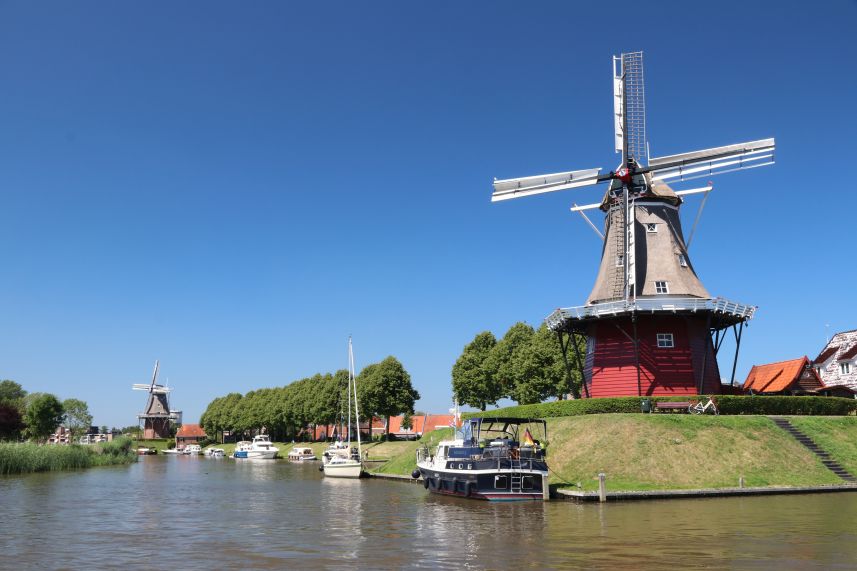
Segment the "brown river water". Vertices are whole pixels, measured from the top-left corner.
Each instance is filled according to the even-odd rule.
[[[315,463],[293,464],[286,461],[260,461],[152,456],[130,466],[89,469],[85,471],[0,477],[0,569],[122,569],[214,570],[219,569],[636,569],[857,569],[857,493],[672,500],[600,504],[578,504],[562,501],[498,504],[431,495],[419,485],[374,479],[356,481],[324,479]]]

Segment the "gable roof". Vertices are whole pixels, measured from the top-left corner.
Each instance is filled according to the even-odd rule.
[[[857,343],[849,349],[841,354],[837,359],[841,361],[845,360],[849,360],[857,356]]]
[[[809,363],[809,359],[805,356],[801,358],[763,365],[753,365],[743,386],[745,392],[752,391],[758,393],[775,393],[788,389],[791,385],[799,380],[802,373]]]
[[[177,432],[176,437],[196,437],[201,438],[206,436],[205,432],[200,425],[196,424],[183,424]]]
[[[816,358],[813,362],[819,364],[824,362],[828,359],[835,354],[838,349],[838,345],[830,345],[825,348],[822,351]]]

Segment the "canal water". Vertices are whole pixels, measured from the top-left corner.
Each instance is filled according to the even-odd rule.
[[[374,479],[357,481],[324,479],[315,463],[293,464],[283,461],[235,461],[227,459],[151,456],[129,466],[0,478],[0,569],[144,569],[573,569],[578,568],[629,569],[694,568],[723,569],[857,569],[857,493],[675,500],[580,505],[563,501],[499,504],[430,495],[419,485]]]

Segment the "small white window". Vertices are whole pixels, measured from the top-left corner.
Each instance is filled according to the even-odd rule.
[[[657,346],[660,348],[674,348],[674,339],[672,333],[657,333]]]
[[[649,233],[655,233],[658,231],[657,228],[658,225],[655,223],[647,223],[645,224],[646,228],[646,232]]]
[[[616,261],[615,266],[618,267],[623,267],[624,265],[624,254],[618,254],[616,258]]]
[[[656,294],[669,294],[668,282],[666,281],[655,281]]]
[[[683,267],[687,267],[688,265],[686,257],[683,253],[678,255],[680,266]]]
[[[850,372],[850,363],[848,362],[844,362],[840,363],[840,370],[841,374],[849,374]]]

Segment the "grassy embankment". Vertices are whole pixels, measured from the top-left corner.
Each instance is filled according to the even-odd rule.
[[[597,490],[597,473],[606,472],[609,490],[649,490],[735,487],[743,475],[746,486],[794,486],[840,484],[844,482],[823,466],[817,458],[765,416],[697,416],[673,414],[600,414],[548,419],[548,462],[551,470],[550,483],[564,487]],[[857,417],[790,417],[794,425],[805,431],[847,468],[857,472]],[[409,474],[415,466],[414,451],[421,443],[400,442],[388,444],[391,460],[375,470],[380,473]],[[424,436],[425,441],[437,441],[449,435],[434,433]],[[393,447],[398,447],[398,454],[393,454]]]
[[[131,439],[121,438],[114,441],[93,445],[40,445],[28,443],[0,443],[0,475],[48,471],[72,470],[100,466],[132,463],[136,461],[136,455],[131,448]]]

